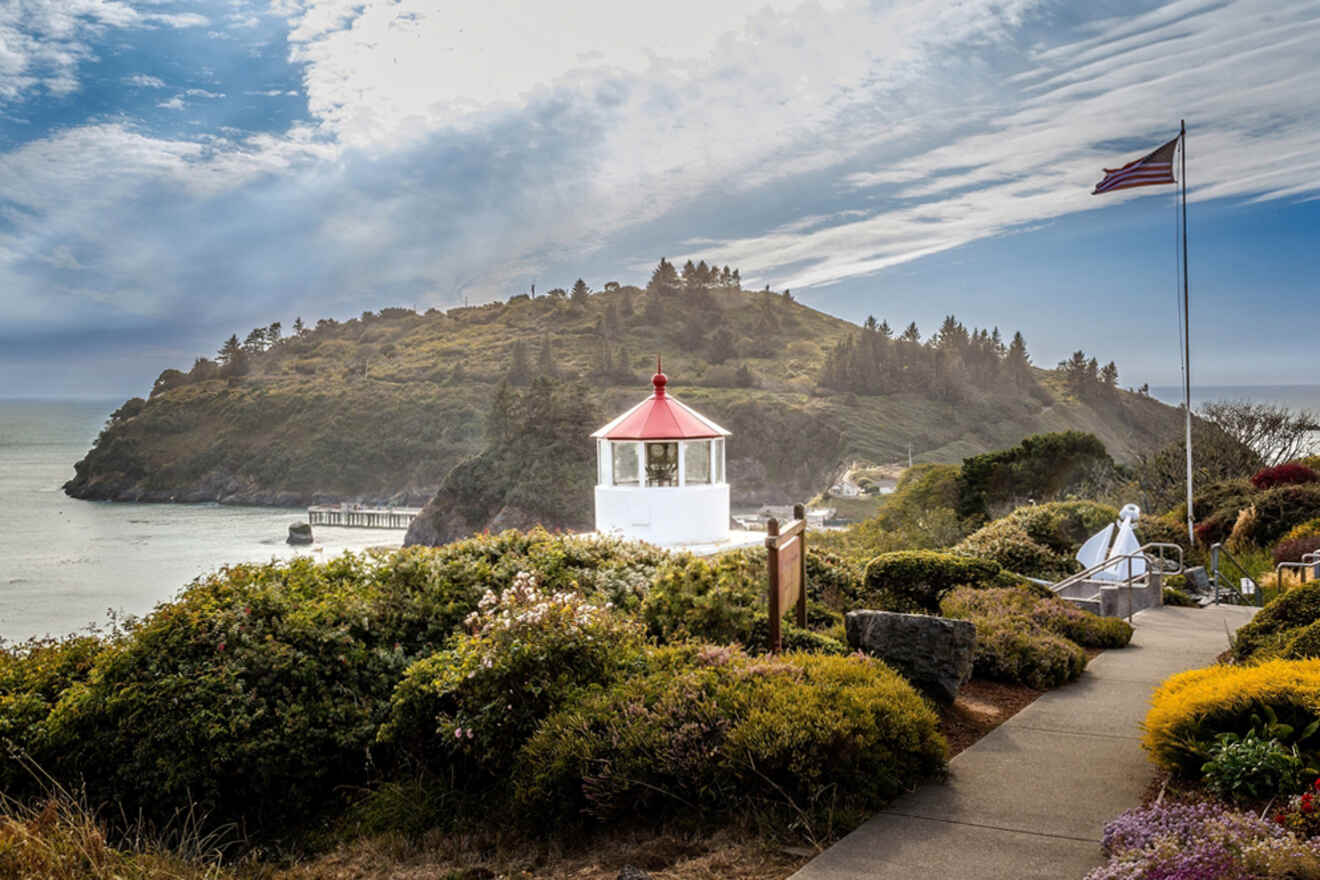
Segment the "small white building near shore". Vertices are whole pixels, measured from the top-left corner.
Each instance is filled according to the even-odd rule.
[[[664,546],[726,543],[730,537],[730,490],[725,470],[726,440],[731,433],[666,393],[667,379],[658,362],[651,395],[591,435],[598,447],[598,477],[595,492],[595,530]]]

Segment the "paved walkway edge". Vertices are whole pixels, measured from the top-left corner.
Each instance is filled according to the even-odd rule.
[[[1227,634],[1249,620],[1255,609],[1214,605],[1206,609],[1160,607],[1139,612],[1134,618],[1135,635],[1128,648],[1105,651],[1091,662],[1078,681],[1048,692],[952,760],[947,782],[929,784],[900,799],[805,865],[790,880],[910,880],[915,877],[954,877],[975,880],[1077,880],[1101,862],[1100,842],[1104,824],[1117,814],[1138,804],[1154,772],[1139,742],[1152,690],[1170,674],[1211,664],[1228,646]]]

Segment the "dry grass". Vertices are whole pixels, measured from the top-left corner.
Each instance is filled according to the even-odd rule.
[[[214,863],[190,862],[171,854],[146,849],[127,851],[110,846],[102,827],[83,809],[66,796],[52,796],[36,809],[5,801],[0,817],[0,880],[231,880],[234,875]]]
[[[614,880],[626,864],[642,869],[654,880],[780,880],[792,874],[815,853],[808,849],[777,846],[751,836],[725,830],[709,835],[641,831],[593,837],[568,850],[557,844],[514,837],[479,837],[468,835],[429,835],[414,843],[394,834],[353,841],[324,856],[279,872],[272,880],[521,880],[528,877],[549,880]]]

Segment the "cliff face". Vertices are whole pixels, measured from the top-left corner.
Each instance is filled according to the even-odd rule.
[[[733,431],[727,454],[734,505],[797,501],[819,492],[845,460],[905,461],[909,445],[919,460],[949,461],[1014,444],[1030,433],[1074,429],[1096,433],[1120,462],[1175,438],[1179,412],[1149,398],[1111,389],[1080,400],[1066,393],[1059,375],[1035,370],[1026,381],[987,381],[957,359],[920,344],[908,349],[939,374],[939,390],[876,394],[821,389],[821,377],[862,329],[772,293],[712,290],[657,299],[635,288],[622,288],[577,303],[552,297],[423,314],[394,309],[341,323],[327,322],[249,353],[240,369],[201,363],[189,373],[165,371],[147,400],[135,398],[116,412],[65,488],[72,497],[95,499],[289,505],[344,501],[432,507],[411,538],[426,544],[501,526],[588,527],[595,450],[588,433],[647,394],[656,351],[663,352],[672,393]],[[529,396],[539,376],[564,397],[554,410],[521,413],[519,452],[491,456],[492,407],[502,380],[512,379],[515,396]],[[484,457],[487,467],[458,467]],[[540,441],[554,436],[555,453]]]

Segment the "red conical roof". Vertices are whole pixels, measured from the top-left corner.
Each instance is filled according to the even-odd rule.
[[[615,440],[678,440],[712,438],[728,436],[730,432],[691,409],[666,393],[667,379],[657,358],[657,372],[652,379],[654,394],[593,434],[593,438]]]

